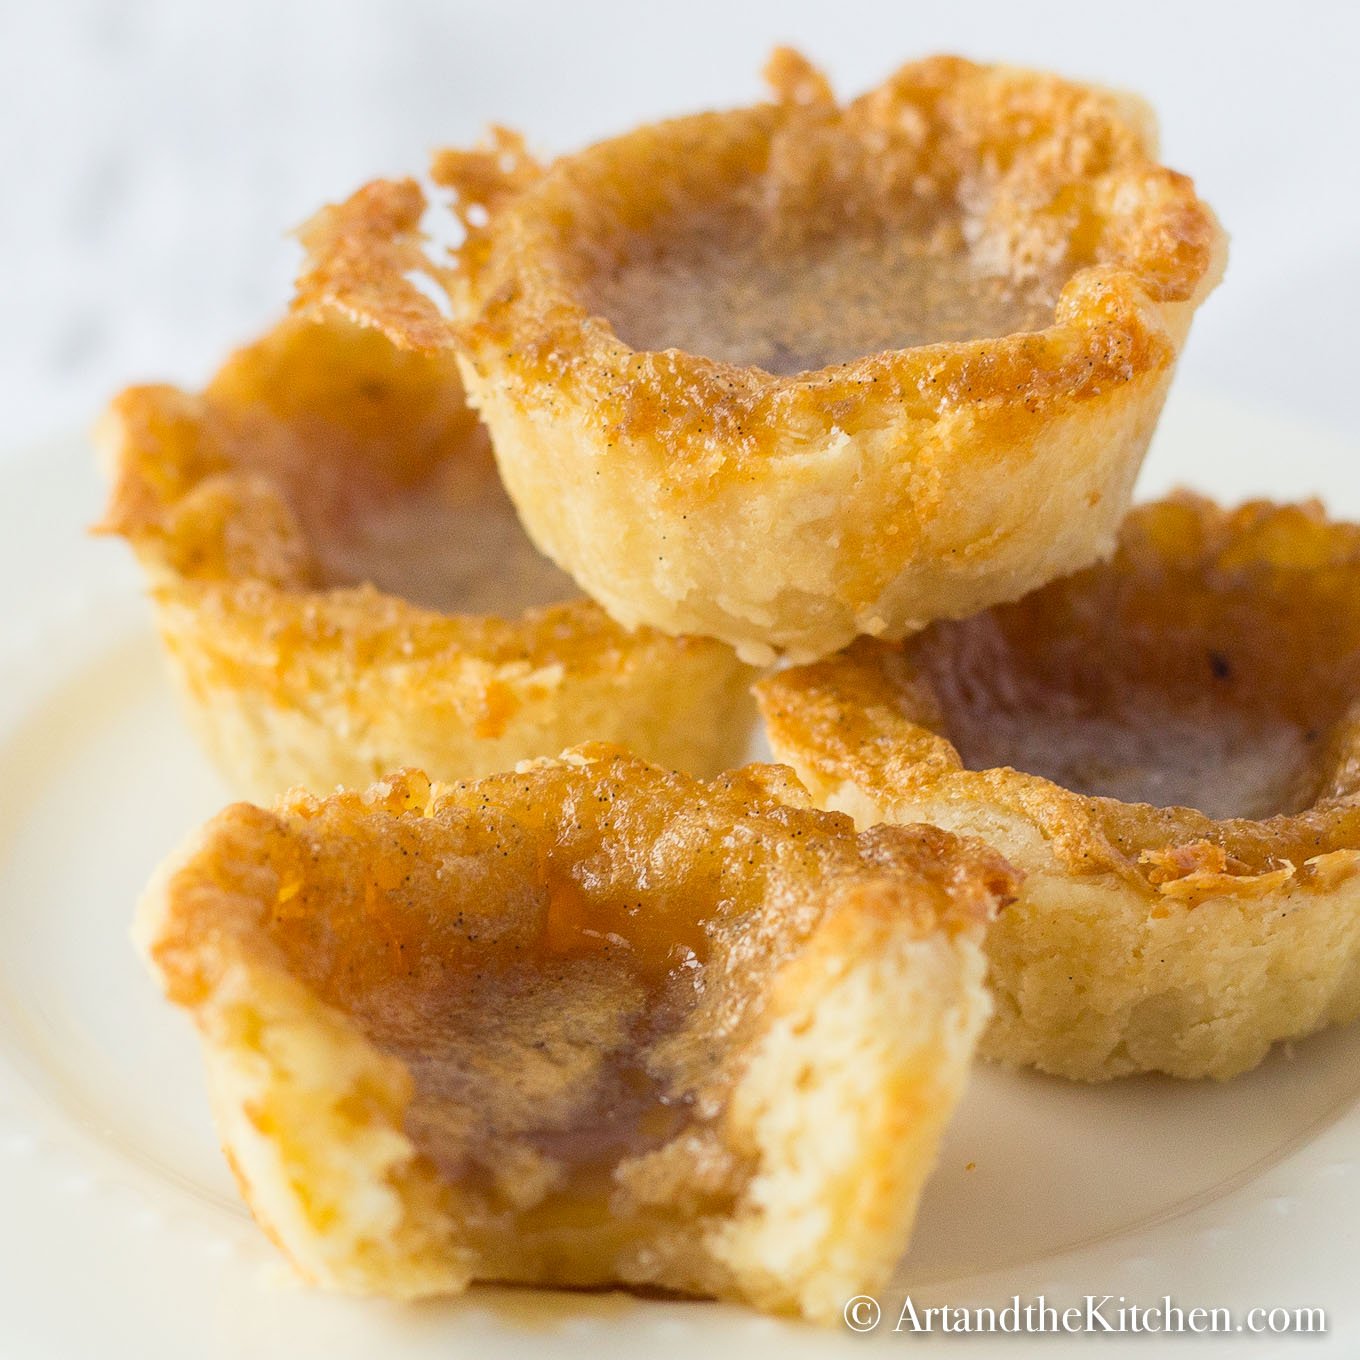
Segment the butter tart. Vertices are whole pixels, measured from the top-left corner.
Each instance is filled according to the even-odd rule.
[[[311,1282],[345,1291],[411,1297],[460,1291],[475,1279],[566,1286],[625,1285],[731,1298],[824,1321],[839,1320],[845,1298],[881,1286],[904,1247],[941,1129],[957,1101],[988,1006],[981,944],[986,920],[1013,885],[999,856],[931,827],[885,827],[857,835],[849,817],[815,811],[787,770],[755,765],[705,784],[597,743],[481,781],[442,786],[413,771],[322,800],[295,790],[269,812],[244,803],[224,810],[158,875],[139,912],[138,939],[170,998],[192,1012],[203,1041],[212,1103],[229,1162],[258,1222]]]
[[[241,790],[266,799],[297,782],[319,789],[368,782],[400,764],[419,762],[441,778],[475,777],[582,740],[615,739],[664,764],[712,774],[741,760],[752,720],[748,670],[720,643],[620,628],[531,547],[500,485],[484,430],[468,407],[451,357],[403,352],[378,333],[333,316],[323,320],[294,317],[231,358],[201,395],[158,386],[128,389],[114,402],[102,428],[115,482],[104,528],[128,538],[149,576],[160,628],[176,675],[208,751]]]
[[[925,821],[986,838],[1026,875],[1018,900],[993,925],[987,942],[996,1012],[980,1050],[988,1056],[1088,1081],[1145,1071],[1224,1078],[1255,1066],[1273,1045],[1360,1014],[1360,526],[1328,522],[1319,506],[1254,503],[1229,511],[1184,494],[1131,513],[1113,561],[961,622],[941,622],[901,645],[862,639],[840,656],[767,679],[757,688],[773,751],[793,766],[819,803],[852,812],[861,824]]]
[[[803,59],[782,50],[770,65],[775,101],[643,127],[541,167],[508,132],[477,151],[441,153],[433,177],[452,189],[467,232],[450,268],[421,261],[411,217],[384,240],[370,215],[312,280],[318,291],[412,345],[455,346],[470,396],[490,427],[503,479],[531,538],[619,622],[724,639],[749,660],[815,659],[864,634],[898,638],[937,618],[968,616],[1108,554],[1195,309],[1221,275],[1226,238],[1188,179],[1157,164],[1152,116],[1140,101],[1052,76],[942,57],[913,63],[847,105]],[[422,266],[451,292],[452,325],[403,276]]]

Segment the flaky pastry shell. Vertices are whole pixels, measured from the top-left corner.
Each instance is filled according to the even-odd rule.
[[[774,752],[793,766],[821,804],[850,811],[862,825],[921,820],[986,838],[1026,875],[1019,899],[993,925],[987,942],[996,1011],[980,1051],[992,1057],[1088,1081],[1143,1071],[1225,1078],[1258,1064],[1273,1043],[1354,1018],[1360,1006],[1360,526],[1329,522],[1318,505],[1249,504],[1231,511],[1182,495],[1132,512],[1113,561],[965,622],[939,624],[901,645],[863,640],[838,657],[764,680],[757,691]]]
[[[904,1247],[941,1129],[958,1099],[988,1007],[981,942],[986,921],[1014,884],[999,856],[933,828],[883,828],[857,835],[849,818],[815,811],[787,770],[755,765],[705,784],[596,744],[478,782],[440,787],[414,771],[322,800],[294,791],[269,812],[243,803],[225,810],[158,874],[141,907],[137,937],[170,998],[191,1011],[201,1034],[215,1116],[235,1176],[258,1222],[310,1281],[338,1290],[406,1297],[459,1292],[473,1280],[656,1287],[838,1321],[845,1298],[881,1286]]]
[[[431,268],[453,296],[453,326],[391,267],[420,267],[413,185],[374,190],[407,201],[384,241],[371,210],[313,276],[316,291],[413,345],[456,346],[470,396],[491,429],[505,484],[533,541],[621,622],[725,639],[751,660],[816,658],[863,634],[897,638],[939,617],[962,617],[1085,566],[1110,550],[1193,313],[1222,271],[1226,239],[1189,180],[1157,164],[1151,113],[1135,99],[1037,73],[940,57],[907,65],[863,97],[840,105],[819,73],[785,50],[771,63],[775,102],[646,126],[541,167],[504,131],[482,150],[440,154],[433,176],[454,190],[467,233],[451,269]]]
[[[210,754],[239,789],[265,799],[298,782],[319,790],[366,783],[400,764],[417,762],[440,777],[475,777],[589,738],[621,741],[664,764],[711,774],[742,759],[750,720],[749,671],[722,644],[621,628],[531,548],[500,486],[484,431],[468,408],[451,358],[402,352],[380,334],[333,316],[320,320],[295,317],[232,357],[201,396],[162,386],[130,388],[114,402],[100,430],[114,484],[103,528],[128,538],[149,577],[159,626],[191,716]]]

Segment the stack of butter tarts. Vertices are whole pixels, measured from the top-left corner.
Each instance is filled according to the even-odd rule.
[[[102,427],[114,485],[104,527],[128,539],[146,570],[171,666],[205,746],[242,790],[271,804],[229,806],[160,870],[139,911],[137,939],[167,994],[195,1016],[223,1145],[251,1211],[306,1278],[327,1287],[405,1297],[457,1292],[476,1280],[646,1289],[727,1298],[824,1322],[883,1283],[906,1246],[919,1195],[975,1054],[1091,1082],[1142,1071],[1225,1078],[1257,1064],[1272,1045],[1360,1012],[1360,527],[1329,522],[1318,505],[1220,507],[1188,494],[1127,508],[1193,312],[1223,271],[1225,236],[1189,180],[1157,163],[1152,115],[1137,99],[1031,72],[939,58],[911,64],[848,104],[796,53],[772,59],[770,102],[648,126],[544,164],[510,131],[434,160],[462,237],[447,254],[427,246],[427,200],[414,181],[377,181],[314,217],[292,315],[230,360],[201,395],[147,386],[120,395]],[[753,725],[752,682],[777,764],[740,765]]]

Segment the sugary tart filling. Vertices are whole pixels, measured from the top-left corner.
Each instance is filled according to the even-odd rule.
[[[633,237],[590,276],[583,291],[587,307],[606,318],[623,341],[636,350],[676,349],[785,376],[848,362],[862,356],[942,342],[960,342],[1040,329],[1052,323],[1057,295],[1071,271],[1058,262],[1020,278],[999,271],[984,252],[969,247],[970,223],[954,210],[923,202],[901,220],[837,224],[835,230],[820,230],[822,217],[793,233],[756,212],[681,217]]]
[[[498,478],[486,432],[467,409],[452,362],[445,357],[402,353],[379,334],[332,321],[314,326],[292,321],[235,359],[214,383],[209,396],[239,411],[244,422],[233,449],[237,467],[264,475],[297,517],[311,552],[315,584],[321,588],[371,584],[380,590],[441,612],[514,615],[527,608],[577,597],[575,584],[531,545]]]
[[[720,1112],[725,1076],[721,1061],[732,1040],[695,1015],[741,985],[725,967],[706,970],[711,951],[729,952],[733,935],[758,930],[759,904],[705,901],[692,877],[649,888],[625,848],[600,843],[594,855],[563,864],[520,819],[487,809],[468,819],[455,812],[426,819],[330,816],[316,838],[289,836],[275,850],[282,883],[267,931],[290,972],[356,1023],[377,1048],[402,1060],[415,1081],[406,1132],[449,1182],[481,1204],[490,1252],[496,1249],[499,1215],[513,1213],[520,1233],[571,1231],[576,1243],[626,1234],[630,1219],[647,1213],[649,1174],[658,1195],[668,1193],[665,1165],[648,1174],[646,1157],[682,1137],[694,1195],[731,1194],[734,1164],[707,1128]],[[576,839],[597,837],[611,816],[645,818],[645,811],[604,785],[583,808]],[[733,991],[730,1019],[740,1020],[742,996]],[[634,1168],[632,1181],[615,1174],[626,1162]],[[723,877],[715,846],[706,860]]]
[[[262,929],[286,971],[357,1024],[377,1049],[401,1059],[415,1080],[406,1133],[456,1190],[490,1260],[505,1245],[506,1215],[545,1252],[568,1252],[553,1268],[565,1279],[591,1276],[593,1252],[611,1252],[658,1215],[729,1208],[750,1169],[721,1134],[721,1113],[774,976],[820,921],[844,874],[873,878],[872,857],[884,854],[884,875],[898,875],[891,836],[877,852],[842,819],[783,806],[741,775],[706,807],[687,804],[689,781],[622,761],[613,776],[503,776],[452,789],[428,816],[386,815],[342,799],[303,821],[258,815],[277,889]],[[939,907],[944,889],[922,877],[918,894]],[[207,926],[185,918],[177,926],[191,940]]]
[[[914,655],[929,676],[940,701],[943,729],[969,769],[1008,767],[1042,776],[1080,793],[1154,805],[1191,807],[1213,818],[1262,818],[1297,812],[1315,803],[1327,778],[1328,739],[1355,691],[1355,656],[1340,649],[1331,608],[1303,587],[1285,596],[1262,592],[1247,578],[1234,583],[1172,570],[1127,578],[1103,568],[961,623],[936,624],[914,644]]]
[[[387,943],[385,966],[365,969],[361,979],[310,976],[309,981],[347,1010],[377,1048],[402,1060],[415,1080],[415,1096],[407,1114],[407,1133],[448,1182],[483,1199],[487,1214],[513,1212],[523,1232],[564,1228],[607,1236],[646,1206],[627,1203],[614,1174],[627,1163],[645,1177],[645,1157],[682,1137],[693,1174],[701,1161],[730,1198],[734,1168],[715,1134],[705,1131],[721,1108],[721,1073],[712,1073],[703,1093],[666,1062],[667,1045],[681,1042],[701,985],[699,958],[679,944],[656,955],[593,917],[591,926],[559,918],[554,888],[541,881],[517,886],[524,914],[505,937],[487,943],[475,906],[435,898],[434,911],[458,924],[432,938],[384,918],[369,924]],[[677,922],[677,933],[703,936],[702,922]],[[291,964],[305,977],[309,960],[294,954]],[[366,951],[374,942],[368,937],[353,944]]]
[[[382,591],[443,613],[495,614],[512,617],[526,609],[579,597],[572,580],[531,545],[499,480],[484,432],[480,431],[463,447],[437,450],[429,473],[408,485],[390,485],[375,479],[321,524],[313,520],[311,540],[324,587],[337,587],[368,583]]]

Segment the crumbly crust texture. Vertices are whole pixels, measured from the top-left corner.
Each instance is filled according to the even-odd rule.
[[[1223,270],[1225,237],[1188,179],[1157,164],[1150,112],[1136,100],[1046,75],[940,57],[908,65],[863,97],[840,105],[821,76],[792,52],[772,60],[773,103],[651,125],[542,166],[502,129],[475,151],[440,153],[433,174],[452,189],[467,233],[452,267],[426,264],[454,301],[452,325],[403,276],[418,267],[419,192],[410,183],[375,185],[347,223],[331,218],[306,284],[311,305],[340,306],[412,347],[456,348],[471,398],[491,427],[504,479],[532,538],[619,621],[723,638],[752,660],[816,658],[863,634],[898,638],[937,617],[961,617],[1085,566],[1110,550],[1193,312]],[[973,272],[1014,290],[1051,278],[1050,323],[1009,333],[892,348],[801,372],[780,372],[678,347],[633,348],[595,305],[599,280],[655,255],[659,269],[691,221],[695,240],[730,240],[776,271],[790,252],[824,256],[828,221],[875,239],[953,235]],[[857,305],[833,283],[819,303],[826,325],[842,325],[837,308]],[[392,239],[403,242],[402,274],[386,266]]]
[[[408,352],[334,314],[292,318],[231,358],[202,395],[161,386],[130,388],[113,403],[100,430],[114,485],[102,529],[127,537],[149,575],[160,628],[192,720],[216,761],[239,789],[265,799],[298,782],[319,790],[366,783],[402,763],[418,762],[441,777],[475,777],[586,739],[616,739],[663,763],[709,775],[741,759],[750,722],[749,671],[721,644],[617,626],[526,542],[499,484],[484,431],[468,407],[451,357]]]
[[[1360,1014],[1360,763],[1356,709],[1360,675],[1360,527],[1329,522],[1318,505],[1249,504],[1232,511],[1184,494],[1132,512],[1113,561],[973,622],[940,626],[900,646],[863,640],[838,657],[767,678],[756,688],[772,746],[823,805],[851,811],[861,824],[923,820],[986,838],[1027,876],[1018,901],[992,927],[987,944],[996,1012],[981,1050],[989,1056],[1089,1081],[1151,1069],[1181,1076],[1229,1076],[1258,1064],[1272,1044]],[[1162,776],[1166,733],[1148,729],[1186,706],[1199,725],[1215,717],[1197,704],[1214,692],[1227,712],[1269,717],[1301,733],[1298,768],[1264,771],[1274,804],[1251,816],[1211,817],[1196,809],[1103,797],[1007,766],[967,768],[953,737],[978,721],[1005,723],[1007,702],[1030,724],[1052,711],[1083,716],[1099,705],[1107,744],[1149,750],[1147,778]],[[1005,671],[1005,650],[1029,643],[1031,670]],[[1163,686],[1170,700],[1149,705],[1148,686]],[[1263,758],[1278,761],[1284,747],[1274,741]],[[1037,702],[1023,698],[1032,683],[1042,686]]]
[[[995,853],[927,826],[856,833],[849,817],[815,811],[787,770],[755,765],[704,784],[598,744],[479,782],[440,787],[414,771],[323,800],[293,792],[270,811],[242,804],[223,811],[159,872],[139,910],[138,941],[170,998],[191,1011],[202,1036],[215,1115],[237,1180],[258,1221],[308,1279],[334,1289],[408,1297],[459,1291],[476,1278],[565,1285],[621,1284],[724,1297],[835,1322],[846,1297],[881,1286],[903,1249],[940,1132],[959,1096],[987,1009],[981,941],[987,920],[1014,893],[1014,876]]]

